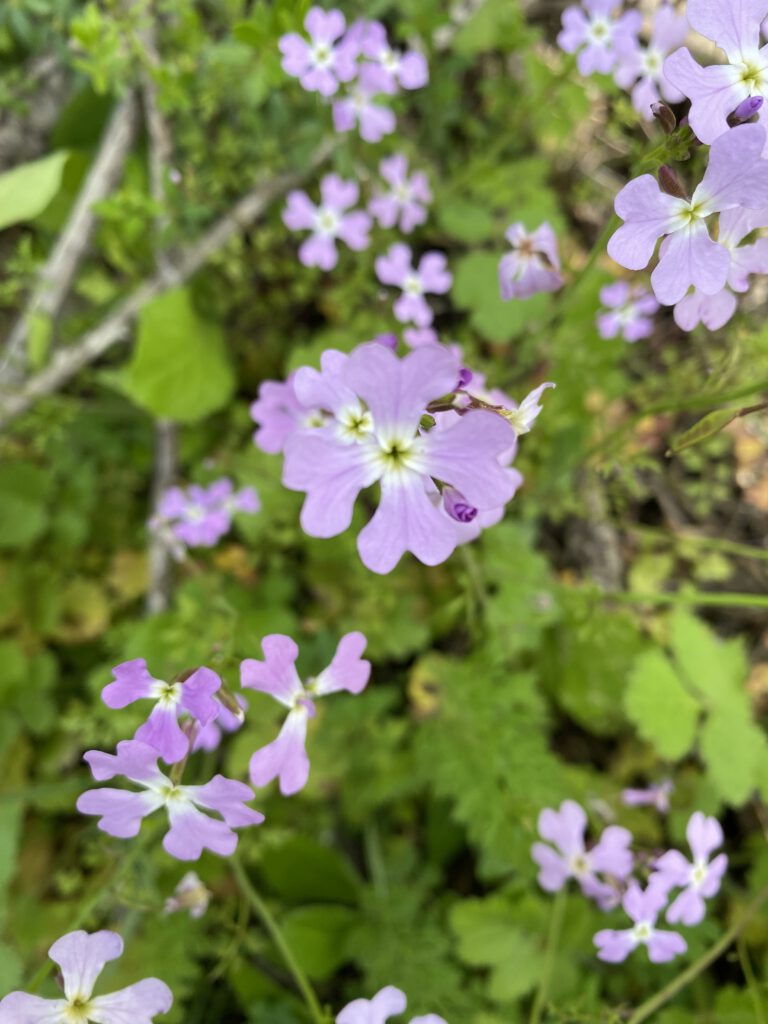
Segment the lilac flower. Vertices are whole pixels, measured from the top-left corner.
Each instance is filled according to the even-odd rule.
[[[600,312],[597,319],[598,331],[603,339],[612,339],[620,335],[626,342],[633,343],[652,335],[654,324],[652,318],[659,309],[659,304],[650,292],[641,286],[633,286],[624,281],[616,281],[600,289],[600,301],[607,309]]]
[[[262,823],[262,814],[245,805],[254,795],[250,787],[240,782],[217,775],[204,786],[177,785],[159,771],[157,765],[158,751],[137,739],[119,742],[115,756],[94,750],[83,755],[97,781],[106,781],[120,775],[143,787],[144,792],[139,793],[107,787],[87,791],[78,798],[77,809],[83,814],[100,816],[98,827],[107,834],[120,838],[131,838],[139,834],[142,818],[165,806],[171,827],[163,839],[163,846],[170,855],[182,861],[198,860],[205,848],[224,857],[230,855],[237,847],[237,836],[233,829]],[[218,812],[223,820],[213,818],[202,812],[200,808]]]
[[[407,1004],[406,996],[402,991],[392,986],[387,986],[382,989],[370,1000],[361,998],[353,1001],[343,1008],[336,1017],[336,1024],[384,1024],[393,1016],[399,1015],[405,1011]],[[446,1024],[444,1019],[434,1014],[411,1018],[410,1024]]]
[[[612,71],[619,57],[631,49],[642,26],[642,19],[638,12],[632,11],[624,13],[615,19],[614,14],[621,0],[582,0],[581,6],[570,6],[562,13],[562,29],[557,38],[558,45],[567,53],[578,52],[577,63],[580,73],[586,77],[597,72],[606,74]]]
[[[682,330],[691,331],[700,324],[712,331],[718,330],[731,320],[736,311],[738,304],[737,297],[727,287],[714,295],[706,295],[697,289],[693,290],[679,301],[674,308],[674,320]]]
[[[192,751],[203,750],[211,752],[218,748],[224,735],[234,733],[240,729],[244,721],[244,712],[247,707],[246,701],[237,694],[234,699],[239,707],[239,714],[218,702],[218,715],[206,725],[199,728],[192,744]]]
[[[666,911],[666,920],[671,923],[681,923],[690,927],[701,922],[705,915],[705,900],[713,897],[720,889],[723,876],[728,866],[727,854],[722,853],[710,860],[712,853],[723,844],[724,838],[721,826],[715,818],[706,816],[703,812],[697,811],[690,817],[685,834],[694,859],[690,862],[678,850],[670,850],[657,859],[654,866],[656,870],[650,880],[666,894],[678,887],[682,889]]]
[[[623,962],[640,944],[647,947],[649,960],[654,963],[668,962],[687,950],[687,943],[679,933],[656,929],[655,925],[659,914],[667,902],[667,894],[660,888],[650,883],[644,892],[635,880],[631,880],[622,901],[623,909],[634,923],[632,928],[624,930],[605,929],[598,932],[593,938],[598,949],[597,958],[612,963]]]
[[[622,802],[628,806],[653,806],[661,813],[667,813],[670,805],[669,798],[674,789],[673,781],[665,779],[661,782],[643,789],[639,788],[627,788],[622,791]]]
[[[360,47],[363,55],[376,63],[370,66],[365,66],[365,70],[378,87],[378,91],[389,94],[397,93],[398,87],[410,90],[418,89],[427,84],[429,76],[427,61],[421,53],[414,51],[399,53],[391,48],[385,26],[379,22],[364,22],[361,34]]]
[[[396,124],[395,114],[387,107],[374,102],[374,98],[381,92],[380,81],[371,66],[362,66],[357,83],[348,90],[347,96],[334,102],[332,112],[335,131],[342,133],[350,131],[357,127],[362,140],[371,143],[378,143],[384,136],[394,132]]]
[[[555,291],[563,285],[556,236],[547,222],[529,234],[521,223],[514,223],[507,230],[505,236],[514,249],[502,257],[499,266],[499,281],[502,300],[506,301],[513,298],[524,299],[538,293]]]
[[[535,843],[531,851],[534,860],[540,867],[538,878],[540,886],[547,892],[559,891],[570,877],[576,879],[585,895],[593,899],[605,910],[617,904],[616,888],[597,876],[603,874],[619,880],[627,879],[633,868],[633,856],[629,848],[632,838],[628,830],[617,826],[610,826],[604,830],[598,843],[588,851],[585,844],[587,817],[582,807],[573,800],[565,800],[558,811],[545,808],[539,815],[538,832],[547,843]]]
[[[261,450],[273,454],[283,451],[287,439],[298,430],[315,428],[325,425],[328,418],[326,413],[319,407],[309,407],[303,404],[297,396],[295,390],[295,373],[291,373],[285,382],[266,381],[261,384],[257,400],[253,402],[250,408],[250,415],[259,427],[253,436],[254,441]]]
[[[286,207],[283,213],[283,221],[290,230],[309,230],[312,234],[300,245],[299,258],[304,266],[310,267],[317,266],[326,271],[333,269],[339,260],[336,242],[340,238],[352,251],[360,251],[368,248],[371,219],[367,213],[362,210],[347,212],[359,199],[359,187],[355,182],[342,180],[337,174],[327,174],[320,183],[321,205],[315,206],[304,191],[294,190],[288,194]]]
[[[282,54],[282,67],[286,73],[299,79],[304,90],[330,96],[337,91],[339,83],[351,81],[356,76],[358,49],[344,40],[337,42],[343,35],[346,25],[343,14],[335,9],[327,12],[318,7],[312,7],[306,15],[304,25],[311,42],[294,32],[282,36],[279,41],[279,47]]]
[[[379,171],[382,177],[392,188],[387,192],[377,192],[369,203],[368,209],[383,228],[391,228],[398,224],[404,233],[409,233],[418,225],[423,223],[427,217],[426,204],[430,204],[432,197],[427,177],[423,172],[415,172],[409,176],[408,171],[408,160],[404,155],[396,154],[380,162]]]
[[[230,530],[233,515],[238,512],[254,514],[260,510],[259,496],[253,487],[245,487],[235,492],[231,481],[223,478],[206,487],[191,485],[186,489],[175,487],[168,489],[161,497],[156,514],[150,521],[150,529],[169,535],[172,541],[178,541],[189,547],[212,547]]]
[[[697,137],[705,144],[711,144],[729,130],[728,116],[748,98],[768,98],[768,51],[761,46],[760,25],[766,13],[766,4],[760,0],[742,0],[722,4],[714,0],[688,0],[687,13],[690,24],[697,32],[713,41],[725,51],[727,64],[702,67],[696,62],[687,48],[681,48],[666,59],[663,72],[670,83],[691,100],[689,122]],[[759,116],[764,117],[767,111],[764,105]]]
[[[184,910],[188,911],[190,916],[194,919],[199,919],[204,915],[210,903],[211,893],[193,870],[185,874],[179,882],[174,891],[174,895],[165,900],[164,913],[169,914]]]
[[[314,699],[343,689],[357,695],[366,687],[370,673],[370,663],[361,657],[367,642],[362,633],[354,632],[342,637],[330,665],[314,678],[302,683],[295,666],[299,651],[291,637],[278,634],[265,637],[262,642],[264,661],[246,659],[241,664],[241,683],[243,687],[267,693],[290,710],[276,740],[254,753],[249,764],[252,784],[261,788],[277,777],[282,795],[292,795],[304,788],[309,775],[309,760],[305,748],[308,719],[315,716]]]
[[[378,279],[382,284],[399,287],[403,294],[395,301],[394,314],[401,323],[413,323],[420,328],[428,327],[433,322],[433,313],[425,298],[425,294],[446,294],[452,285],[453,278],[447,267],[445,255],[435,251],[426,252],[421,258],[417,269],[413,268],[411,247],[403,243],[393,244],[386,254],[375,259],[375,268]]]
[[[554,382],[544,382],[528,394],[519,405],[512,401],[512,408],[506,409],[502,414],[507,422],[512,426],[517,436],[528,433],[543,409],[540,399],[545,390],[557,388]]]
[[[430,326],[425,328],[406,328],[403,332],[403,341],[411,348],[416,348],[427,345],[439,344],[439,338],[437,332]]]
[[[656,180],[647,174],[633,180],[621,190],[616,199],[616,212],[626,223],[614,233],[608,244],[608,252],[617,263],[632,270],[644,269],[651,259],[658,238],[666,236],[660,250],[660,259],[651,279],[656,298],[665,305],[675,305],[693,285],[707,295],[714,295],[725,286],[732,261],[726,247],[711,240],[705,221],[712,214],[740,207],[758,209],[768,206],[768,163],[760,158],[766,135],[759,125],[741,125],[715,140],[711,147],[707,172],[689,201],[662,192]]]
[[[148,978],[108,995],[93,997],[93,990],[105,964],[120,957],[124,949],[123,939],[114,932],[104,930],[93,933],[78,930],[64,935],[50,947],[49,956],[60,967],[64,999],[47,999],[17,991],[11,993],[0,1001],[0,1024],[86,1024],[90,1021],[106,1024],[151,1024],[157,1014],[165,1014],[173,1005],[173,995],[167,985],[157,978]]]
[[[652,34],[648,45],[637,44],[625,50],[614,74],[617,84],[631,92],[633,106],[648,122],[653,119],[651,106],[662,98],[671,103],[678,103],[684,98],[682,93],[667,80],[663,71],[665,57],[684,42],[688,34],[688,25],[686,17],[677,13],[672,5],[665,3],[654,13]]]
[[[449,557],[458,542],[454,523],[435,508],[429,496],[436,482],[454,487],[478,510],[497,509],[509,502],[515,490],[497,458],[513,444],[515,433],[500,415],[490,412],[470,410],[448,429],[420,432],[420,422],[430,402],[451,393],[457,384],[456,356],[438,346],[425,346],[400,359],[384,346],[369,343],[355,348],[342,369],[342,382],[365,408],[365,416],[349,427],[344,438],[331,428],[291,437],[286,445],[283,482],[289,489],[307,492],[301,516],[302,527],[309,536],[331,537],[348,530],[359,491],[381,481],[381,499],[376,511],[357,539],[362,562],[374,572],[389,573],[407,550],[427,565],[437,565]]]

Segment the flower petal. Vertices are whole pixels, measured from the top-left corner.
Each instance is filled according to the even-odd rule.
[[[664,305],[673,305],[679,302],[692,285],[709,296],[718,292],[725,286],[730,266],[730,256],[725,248],[712,240],[703,221],[695,221],[687,227],[667,237],[661,247],[659,263],[651,275],[651,282],[657,299]]]
[[[49,951],[49,956],[61,969],[64,991],[67,998],[73,1000],[79,997],[85,1000],[90,998],[96,981],[106,963],[116,959],[122,955],[124,947],[122,938],[114,932],[104,930],[90,934],[82,930],[78,930],[63,936],[52,945]]]
[[[366,637],[360,632],[351,632],[341,638],[330,665],[319,674],[315,680],[313,689],[319,696],[342,690],[355,694],[362,692],[370,678],[371,663],[361,657],[367,645]]]
[[[304,689],[295,666],[299,651],[297,644],[290,637],[280,634],[274,634],[264,637],[261,644],[264,660],[246,659],[241,662],[240,671],[241,686],[268,694],[287,707],[292,707],[295,699],[302,696]]]
[[[688,0],[686,13],[691,26],[702,35],[713,41],[725,51],[731,63],[735,63],[742,59],[744,52],[750,53],[758,48],[760,39],[760,26],[767,13],[765,0]]]
[[[109,995],[100,996],[92,1000],[89,1006],[89,1019],[96,1024],[152,1024],[155,1015],[166,1013],[173,1004],[173,994],[165,983],[155,978],[148,978]]]
[[[271,743],[255,752],[250,759],[249,772],[252,784],[257,787],[263,787],[275,778],[279,779],[280,792],[286,796],[293,795],[305,786],[308,778],[310,765],[305,747],[308,716],[305,708],[298,708],[288,715],[277,738]]]

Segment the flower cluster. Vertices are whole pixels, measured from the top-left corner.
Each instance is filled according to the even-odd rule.
[[[300,520],[307,535],[327,539],[349,529],[359,492],[378,483],[381,497],[374,515],[358,536],[358,550],[364,564],[375,573],[389,573],[407,551],[429,566],[444,562],[459,544],[476,535],[482,526],[497,522],[522,480],[511,467],[519,434],[527,432],[540,411],[541,386],[518,407],[503,395],[486,393],[483,380],[464,368],[458,351],[429,340],[404,357],[398,357],[386,338],[358,346],[350,355],[331,349],[322,354],[320,371],[303,366],[284,383],[265,382],[250,412],[259,426],[254,441],[267,452],[284,452],[283,484],[306,495]]]
[[[597,325],[600,336],[605,339],[613,339],[620,336],[628,343],[634,343],[651,335],[654,327],[653,317],[659,309],[659,304],[652,294],[641,285],[632,285],[624,281],[616,281],[600,290],[600,300],[604,308],[597,316]]]
[[[421,88],[428,83],[428,67],[424,56],[416,51],[399,52],[391,46],[385,26],[380,22],[360,19],[348,27],[342,12],[336,9],[327,11],[312,6],[303,23],[309,39],[292,31],[279,39],[283,70],[297,79],[307,91],[320,93],[324,97],[335,97],[332,110],[334,127],[339,132],[347,132],[357,127],[363,141],[375,143],[395,131],[396,121],[393,111],[379,101],[379,97],[395,95],[400,89],[412,90]],[[340,85],[346,88],[340,96]]]
[[[402,991],[393,986],[385,986],[370,1000],[362,998],[354,1000],[342,1009],[336,1017],[336,1024],[385,1024],[390,1017],[403,1014],[407,1006],[407,997]],[[443,1018],[434,1014],[411,1018],[410,1024],[447,1024]]]
[[[173,1004],[173,997],[168,985],[156,978],[148,978],[108,995],[93,996],[94,987],[105,965],[121,956],[124,948],[122,937],[107,930],[88,934],[84,931],[74,931],[63,936],[50,947],[49,954],[60,970],[64,999],[47,999],[17,991],[0,1000],[0,1024],[86,1024],[90,1021],[100,1024],[124,1024],[129,1020],[134,1024],[151,1024],[156,1015],[168,1012]]]
[[[585,76],[597,73],[610,74],[619,62],[623,62],[637,45],[637,37],[642,25],[642,17],[634,10],[616,15],[622,0],[582,0],[581,6],[569,6],[562,14],[562,30],[558,36],[558,44],[566,53],[576,53],[579,72]]]
[[[190,754],[199,749],[215,750],[224,732],[232,732],[241,725],[247,705],[241,696],[224,692],[219,675],[204,666],[168,682],[152,677],[143,658],[116,665],[113,680],[102,691],[103,702],[112,709],[121,709],[138,701],[152,701],[152,711],[130,740],[119,741],[115,755],[93,750],[83,756],[96,780],[103,783],[120,775],[140,788],[140,792],[107,787],[85,791],[76,804],[79,812],[99,817],[99,829],[120,839],[137,836],[144,818],[164,807],[170,826],[162,842],[167,853],[182,861],[197,860],[205,849],[226,857],[237,847],[237,829],[262,823],[264,816],[246,805],[255,797],[249,785],[217,774],[205,785],[182,785],[181,778]],[[253,754],[250,768],[251,782],[261,787],[278,777],[283,794],[293,794],[305,786],[310,769],[305,747],[308,720],[315,715],[314,699],[339,690],[359,693],[367,684],[371,665],[361,657],[367,643],[360,632],[344,636],[330,665],[304,686],[296,673],[297,646],[288,636],[266,636],[262,645],[265,661],[247,659],[241,663],[241,686],[267,693],[290,709],[278,739]],[[173,768],[166,774],[157,766],[160,759]],[[187,889],[176,893],[181,901]]]
[[[260,501],[257,493],[253,487],[244,487],[236,492],[230,479],[223,478],[207,486],[191,485],[187,488],[175,487],[169,489],[161,497],[155,514],[149,522],[150,529],[164,537],[178,558],[183,558],[186,548],[197,547],[213,547],[231,528],[233,516],[238,513],[255,514],[260,510]]]
[[[532,856],[539,867],[538,883],[548,892],[560,890],[570,878],[576,880],[584,894],[605,911],[621,907],[632,923],[631,928],[599,930],[594,938],[598,958],[608,962],[621,962],[639,946],[645,946],[652,963],[666,962],[687,950],[687,942],[679,933],[656,927],[662,912],[668,923],[692,926],[700,923],[705,915],[705,901],[715,896],[719,890],[728,862],[726,854],[712,855],[723,843],[722,829],[716,820],[696,811],[689,820],[686,836],[694,858],[691,862],[678,850],[670,850],[646,860],[637,859],[631,848],[632,834],[623,827],[611,825],[605,829],[597,842],[589,848],[586,843],[587,817],[582,807],[574,801],[565,800],[558,811],[546,809],[539,815],[538,830],[543,841],[532,846]],[[666,812],[671,784],[666,782],[646,790],[627,790],[623,795],[626,804],[651,805]],[[646,864],[649,868],[645,886],[632,874]]]

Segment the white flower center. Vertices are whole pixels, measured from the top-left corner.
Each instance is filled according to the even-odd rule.
[[[326,422],[326,418],[321,410],[312,410],[300,421],[302,426],[311,429],[323,427]]]
[[[610,21],[603,17],[597,16],[592,19],[587,29],[586,36],[588,43],[600,46],[608,46],[612,41],[612,27]]]
[[[184,520],[191,523],[201,522],[206,518],[208,510],[203,505],[197,504],[190,504],[184,509],[183,516]]]
[[[698,860],[694,865],[691,871],[690,880],[695,887],[699,887],[706,881],[708,874],[708,864],[704,861]]]
[[[414,297],[421,296],[423,293],[423,286],[420,277],[414,273],[410,273],[404,279],[402,287],[404,293]]]
[[[420,472],[420,446],[418,438],[399,435],[386,437],[379,436],[373,439],[370,451],[371,457],[381,473],[382,477],[397,477],[409,472]]]
[[[641,65],[644,72],[647,76],[653,79],[658,79],[661,75],[663,67],[663,61],[664,57],[661,51],[655,47],[649,46],[643,53],[641,59]]]
[[[340,219],[338,213],[334,210],[328,207],[319,207],[314,216],[316,233],[329,237],[335,237],[340,225]]]
[[[406,182],[402,182],[393,188],[393,195],[397,202],[404,205],[411,201],[411,190],[410,185]]]
[[[152,685],[151,696],[156,699],[158,704],[167,709],[174,709],[179,703],[181,698],[182,684],[179,682],[170,683],[162,681],[157,681]]]
[[[314,44],[310,51],[310,60],[314,67],[320,70],[325,70],[331,67],[333,63],[334,53],[333,49],[328,43],[320,41]]]
[[[394,51],[388,48],[384,48],[379,55],[379,61],[383,68],[395,76],[400,68],[400,56]]]
[[[585,853],[579,853],[571,856],[568,863],[569,869],[571,873],[575,878],[579,879],[588,875],[590,871],[589,861]]]
[[[638,944],[647,944],[655,933],[652,924],[647,921],[641,921],[636,924],[632,931],[632,939]]]
[[[78,995],[70,1000],[63,1012],[63,1018],[66,1024],[87,1024],[90,1018],[89,1014],[91,1010],[90,1001],[88,997],[82,995]]]
[[[757,56],[751,59],[747,59],[735,65],[739,75],[739,82],[747,86],[752,94],[763,95],[768,89],[768,66]]]
[[[361,406],[361,405],[344,407],[337,415],[337,434],[344,442],[355,442],[372,433],[373,429],[373,420],[370,412]]]

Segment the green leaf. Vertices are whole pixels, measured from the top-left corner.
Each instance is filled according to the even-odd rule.
[[[474,252],[462,257],[456,264],[454,284],[452,295],[457,305],[468,310],[472,324],[484,337],[491,341],[501,342],[510,340],[537,321],[543,320],[550,307],[551,296],[539,295],[529,299],[503,302],[500,296],[498,278],[498,268],[501,252],[501,246],[498,254],[487,252]]]
[[[760,773],[767,754],[765,736],[752,719],[751,709],[746,699],[739,703],[733,703],[710,715],[702,728],[700,745],[701,755],[706,764],[710,782],[723,801],[732,806],[740,806],[748,800],[758,786]]]
[[[348,960],[347,938],[351,929],[360,917],[355,910],[334,904],[318,905],[296,908],[282,917],[281,926],[287,943],[306,972],[314,979],[321,980],[329,976]]]
[[[460,199],[453,199],[441,204],[436,204],[437,214],[440,225],[447,233],[457,240],[469,243],[485,242],[493,238],[497,235],[496,221],[487,208],[479,204]]]
[[[700,711],[699,703],[686,689],[669,660],[661,650],[652,650],[640,656],[636,661],[630,676],[624,702],[626,712],[641,736],[653,745],[661,757],[677,760],[688,753],[694,742]]]
[[[27,548],[44,533],[49,523],[49,507],[48,500],[53,481],[49,474],[39,467],[24,463],[7,463],[0,466],[0,548]]]
[[[58,192],[61,184],[64,168],[69,156],[68,151],[62,150],[50,154],[38,160],[21,165],[0,175],[0,231],[12,225],[29,221],[43,212]]]
[[[235,376],[225,345],[223,330],[219,324],[201,318],[194,309],[188,290],[180,288],[161,295],[143,308],[139,320],[137,344],[130,362],[122,378],[123,387],[135,402],[157,417],[182,422],[192,422],[203,419],[224,406],[231,397],[235,387]]]
[[[316,900],[346,903],[356,903],[360,882],[349,863],[336,851],[310,838],[298,835],[264,850],[260,863],[260,871],[270,889],[290,902],[304,902]]]
[[[736,640],[727,642],[721,639],[701,620],[682,609],[675,611],[670,620],[671,642],[676,660],[691,687],[705,698],[708,705],[716,705],[730,702],[735,694],[740,694],[742,684],[748,673],[748,666],[742,641]]]
[[[701,419],[692,427],[672,439],[667,455],[675,454],[708,440],[715,435],[719,433],[728,425],[740,416],[742,412],[741,408],[715,410]]]

